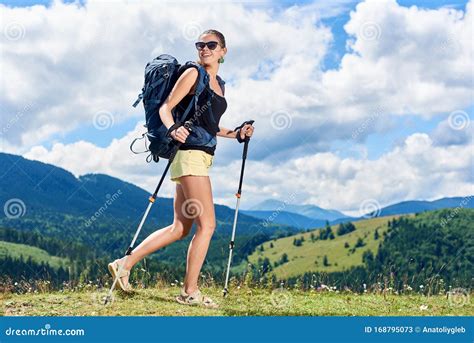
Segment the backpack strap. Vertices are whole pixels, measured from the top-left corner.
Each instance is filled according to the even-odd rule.
[[[225,81],[223,80],[222,79],[218,74],[216,77],[223,94],[225,97]]]
[[[190,61],[185,64],[186,68],[191,66],[197,68],[199,73],[197,86],[195,91],[195,95],[190,103],[191,104],[194,100],[195,110],[194,116],[190,119],[193,124],[197,113],[199,113],[198,102],[199,97],[203,91],[207,89],[208,97],[206,104],[210,113],[210,118],[211,122],[215,123],[214,117],[211,104],[213,95],[210,89],[210,79],[209,75],[203,66],[200,65],[192,61]],[[225,94],[225,82],[226,81],[222,80],[218,74],[216,78],[221,88],[224,96]],[[181,121],[183,121],[186,117],[188,111],[187,109]]]
[[[196,115],[199,111],[198,104],[198,100],[200,95],[206,88],[209,83],[209,76],[205,69],[200,65],[193,61],[188,61],[183,66],[181,72],[191,67],[198,69],[198,74],[197,83],[194,95],[188,106],[182,115],[179,119],[179,123],[183,123],[192,107],[190,106],[194,105],[194,115],[190,120],[194,123]]]
[[[212,93],[206,88],[209,87],[209,75],[204,67],[193,61],[188,61],[181,67],[179,73],[181,74],[185,70],[191,67],[198,69],[198,73],[197,84],[193,98],[188,105],[186,109],[178,120],[179,124],[183,123],[191,109],[191,108],[194,103],[194,114],[190,121],[194,124],[197,113],[199,113],[198,100],[200,95],[206,90],[208,91],[208,97],[207,104],[211,104]],[[219,76],[216,77],[224,96],[225,94],[225,81]],[[214,121],[214,117],[212,111],[212,106],[209,106],[210,115],[211,121],[215,122]]]

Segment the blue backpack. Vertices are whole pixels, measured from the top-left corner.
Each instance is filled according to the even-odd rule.
[[[201,94],[209,85],[209,75],[203,67],[195,62],[189,61],[181,66],[173,56],[166,54],[162,54],[146,64],[145,71],[145,78],[141,93],[132,106],[136,107],[142,100],[144,105],[147,132],[132,142],[130,148],[133,153],[138,153],[133,150],[134,143],[138,140],[146,137],[150,143],[145,152],[151,152],[146,161],[151,157],[156,163],[161,158],[169,159],[173,152],[178,142],[166,136],[168,130],[163,124],[159,115],[159,108],[164,103],[178,79],[186,69],[193,67],[198,69],[198,80],[194,97],[180,117],[177,111],[172,111],[174,122],[181,125],[187,118],[192,108],[194,107],[194,116],[199,113],[198,100]],[[212,146],[216,144],[216,139],[200,126],[193,126],[185,144]],[[206,110],[212,111],[211,105]]]

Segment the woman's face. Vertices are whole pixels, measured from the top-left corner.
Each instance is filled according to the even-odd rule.
[[[198,51],[198,55],[200,60],[203,65],[210,65],[218,62],[220,58],[225,56],[227,49],[221,47],[219,40],[217,36],[213,34],[205,34],[200,37],[198,41],[207,43],[208,42],[219,42],[214,50],[209,49],[207,45],[203,47],[203,49]]]

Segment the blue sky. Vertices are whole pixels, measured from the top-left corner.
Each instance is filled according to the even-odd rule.
[[[82,139],[92,142],[100,147],[107,147],[113,139],[124,135],[135,127],[138,118],[130,118],[126,120],[115,122],[113,130],[100,131],[94,130],[93,125],[84,125],[70,132],[56,134],[48,141],[43,144],[48,148],[51,148],[52,144],[59,141],[66,144],[69,144]],[[390,149],[396,137],[403,137],[415,132],[429,132],[434,129],[440,120],[436,118],[432,118],[428,120],[415,116],[409,119],[410,126],[399,125],[400,130],[379,134],[375,134],[369,137],[367,142],[369,158],[376,158]],[[350,17],[350,11],[354,10],[359,1],[353,1],[346,4],[348,10],[336,17],[323,19],[322,23],[330,27],[334,37],[334,41],[329,52],[326,56],[322,64],[322,70],[337,69],[342,57],[347,51],[346,46],[346,42],[349,37],[343,27]],[[409,7],[413,5],[418,7],[427,8],[451,7],[458,9],[465,9],[466,2],[459,0],[444,1],[440,0],[421,1],[407,0],[398,0],[398,4]],[[10,6],[17,7],[31,6],[37,4],[51,6],[51,1],[35,1],[29,0],[7,1],[2,0],[0,3]],[[287,7],[297,4],[307,4],[312,1],[284,1],[278,3],[278,7]],[[85,1],[72,1],[66,0],[65,3],[77,3],[84,4]],[[335,144],[333,150],[341,151],[339,144]],[[406,122],[408,118],[401,118],[400,123]],[[472,113],[472,108],[467,112]]]
[[[382,204],[416,198],[427,199],[460,194],[466,186],[465,179],[452,184],[453,175],[464,175],[470,156],[462,157],[472,125],[460,133],[448,127],[448,119],[458,112],[470,123],[474,100],[466,92],[467,75],[454,76],[459,68],[464,68],[465,60],[451,50],[465,48],[461,45],[471,38],[458,30],[455,37],[450,36],[459,25],[453,15],[436,12],[442,7],[467,12],[467,1],[400,1],[385,8],[376,1],[368,0],[364,2],[339,0],[333,2],[317,1],[245,2],[242,10],[232,7],[236,2],[216,6],[213,11],[224,11],[225,6],[246,12],[239,21],[228,20],[225,29],[232,50],[221,74],[227,81],[230,105],[224,121],[228,127],[234,127],[249,116],[255,117],[258,131],[250,158],[263,165],[256,168],[251,180],[255,184],[267,179],[259,171],[278,167],[279,173],[262,194],[255,194],[255,202],[274,196],[282,196],[280,182],[287,179],[297,167],[309,161],[307,180],[316,183],[297,200],[352,212],[361,200],[360,189],[370,189]],[[39,93],[26,102],[34,105],[19,122],[14,117],[25,106],[23,101],[4,100],[11,117],[3,116],[3,127],[13,127],[2,140],[4,150],[62,166],[77,175],[92,172],[108,173],[147,188],[155,181],[145,168],[133,170],[139,161],[127,156],[129,140],[141,130],[137,125],[143,118],[142,109],[132,109],[131,104],[140,90],[144,64],[154,55],[165,52],[188,58],[181,44],[191,45],[181,25],[212,26],[216,21],[210,17],[184,11],[194,3],[166,5],[174,17],[162,18],[174,27],[167,32],[157,18],[146,18],[153,30],[144,32],[133,11],[127,16],[126,10],[108,17],[120,2],[109,9],[88,8],[86,1],[79,2],[90,13],[88,27],[80,26],[84,19],[77,9],[52,9],[51,1],[0,1],[4,5],[12,7],[12,21],[24,29],[24,40],[7,42],[6,59],[13,80],[21,74],[27,61],[35,61],[31,83]],[[430,163],[422,158],[413,158],[413,149],[431,149],[427,154],[458,156],[461,160],[452,162],[456,167],[448,172],[442,164],[417,166],[418,161]],[[215,165],[216,172],[239,162],[240,152],[228,141],[221,141]],[[408,170],[391,183],[404,184],[404,189],[394,190],[392,195],[378,195],[390,183],[383,168],[390,163],[403,163]],[[48,9],[41,19],[50,25],[39,25],[33,17],[23,21],[17,9],[36,4],[46,5]],[[399,13],[408,6],[416,6],[414,17],[404,17],[407,28],[400,28],[383,18]],[[360,38],[360,24],[371,23],[383,31],[380,41]],[[100,110],[111,114],[114,123],[104,130],[96,129],[95,116]],[[387,50],[386,44],[412,42],[421,48],[398,55],[398,51]],[[382,105],[386,113],[377,119],[366,122],[371,110]],[[337,189],[353,197],[336,201],[326,196]],[[252,26],[256,34],[240,41],[238,34],[246,26]],[[215,177],[216,184],[222,186],[216,197],[222,199],[229,181]],[[280,130],[274,117],[281,112],[283,120],[290,121],[287,130]],[[439,62],[431,60],[429,49],[444,49]],[[433,186],[427,186],[421,175],[424,170],[431,170]],[[313,27],[306,26],[313,10],[319,13]],[[351,133],[366,124],[357,140],[351,139]],[[370,93],[371,81],[382,82],[382,87]],[[126,156],[125,161],[108,161],[106,156]],[[426,32],[418,28],[416,20],[426,21]],[[287,68],[280,68],[286,56],[291,62]],[[304,73],[315,66],[314,79]],[[14,93],[17,85],[8,86],[6,94]],[[258,35],[259,31],[272,33],[272,29],[279,30],[273,35]],[[419,8],[436,10],[428,16]],[[413,172],[421,178],[411,185]],[[348,49],[347,42],[356,40],[358,44]],[[253,49],[267,55],[248,55]],[[269,51],[261,50],[262,36]],[[161,7],[164,2],[146,2]],[[324,27],[329,28],[332,37],[327,36]],[[411,91],[403,92],[404,87],[414,87]],[[371,175],[369,170],[377,170],[378,175]],[[295,69],[294,73],[286,74],[285,70]],[[103,2],[104,6],[112,6],[112,2]],[[347,64],[341,66],[343,55]],[[15,138],[24,131],[22,139]],[[59,86],[63,81],[69,86]]]

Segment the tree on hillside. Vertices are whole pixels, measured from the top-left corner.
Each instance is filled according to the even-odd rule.
[[[302,235],[299,239],[295,238],[294,237],[293,244],[293,245],[297,246],[301,246],[302,245],[304,241],[304,237]]]
[[[357,248],[365,246],[366,244],[363,240],[363,239],[359,237],[356,243],[355,247]]]
[[[356,230],[356,227],[350,222],[346,223],[340,223],[338,228],[337,231],[337,235],[340,236],[351,232]]]
[[[261,263],[262,267],[262,272],[265,273],[272,270],[272,267],[270,261],[266,256],[263,260],[262,265]]]
[[[324,255],[323,260],[323,265],[326,266],[330,266],[327,255]]]
[[[319,235],[319,239],[321,240],[334,239],[334,235],[330,226],[326,226],[326,228],[325,229],[321,229]]]
[[[372,264],[374,261],[374,256],[371,250],[365,250],[362,257],[363,264],[364,263],[368,266],[372,265]]]

